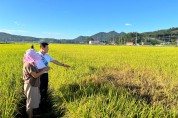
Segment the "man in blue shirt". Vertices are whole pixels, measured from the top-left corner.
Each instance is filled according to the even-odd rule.
[[[41,43],[40,44],[40,51],[37,53],[42,57],[41,61],[41,65],[40,63],[36,63],[36,65],[40,70],[40,68],[44,68],[43,66],[45,65],[47,67],[49,63],[50,62],[54,63],[54,64],[68,68],[70,67],[69,65],[65,64],[62,63],[54,59],[48,54],[47,55],[48,49],[48,43],[44,42],[43,42]],[[47,97],[48,83],[48,71],[46,71],[41,75],[40,80],[40,88],[41,98],[41,102],[45,101],[43,102],[45,102]]]

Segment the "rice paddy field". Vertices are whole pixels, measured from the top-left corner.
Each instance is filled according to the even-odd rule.
[[[49,117],[55,114],[55,117],[84,118],[164,118],[178,118],[178,47],[158,47],[136,46],[110,46],[88,45],[75,45],[53,44],[49,44],[49,54],[55,59],[63,63],[69,64],[71,66],[69,69],[50,63],[49,80],[49,99],[51,106],[50,111],[49,108],[46,117]],[[23,91],[22,70],[22,59],[25,51],[30,48],[31,44],[0,44],[1,51],[0,52],[0,117],[5,118],[12,118],[19,117],[19,113],[22,115],[21,109],[25,106],[22,102],[25,99]],[[34,46],[37,51],[39,50],[39,45],[35,44]],[[40,117],[45,117],[42,114]]]

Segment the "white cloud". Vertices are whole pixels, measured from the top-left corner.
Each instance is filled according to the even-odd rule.
[[[43,34],[50,35],[61,35],[63,33],[55,32],[42,32]]]
[[[25,30],[17,29],[0,29],[0,33],[1,32],[7,33],[15,35],[28,36],[36,37],[41,38],[49,38],[64,39],[73,39],[73,37],[77,37],[76,34],[63,33],[55,32],[34,32]]]
[[[24,30],[20,30],[8,29],[0,29],[0,32],[4,32],[12,34],[19,34],[24,33],[28,33],[29,31]]]
[[[125,26],[131,26],[133,24],[126,23]]]
[[[18,26],[25,26],[25,24],[24,23],[20,23],[16,21],[14,21],[14,24]]]
[[[41,37],[43,37],[48,38],[46,37],[53,38],[58,38],[58,39],[62,37],[64,34],[59,32],[42,32],[40,33]]]

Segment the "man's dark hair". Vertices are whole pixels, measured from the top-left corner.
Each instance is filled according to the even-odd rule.
[[[31,49],[34,49],[34,45],[32,43]]]
[[[49,44],[45,42],[41,42],[43,43],[40,43],[40,48],[45,48],[48,44],[49,46]]]

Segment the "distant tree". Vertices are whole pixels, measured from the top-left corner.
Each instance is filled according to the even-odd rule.
[[[86,42],[84,43],[89,43],[89,41],[93,41],[95,40],[91,37],[87,37]]]
[[[149,39],[148,42],[149,43],[153,45],[159,44],[163,42],[161,40],[153,39]]]

